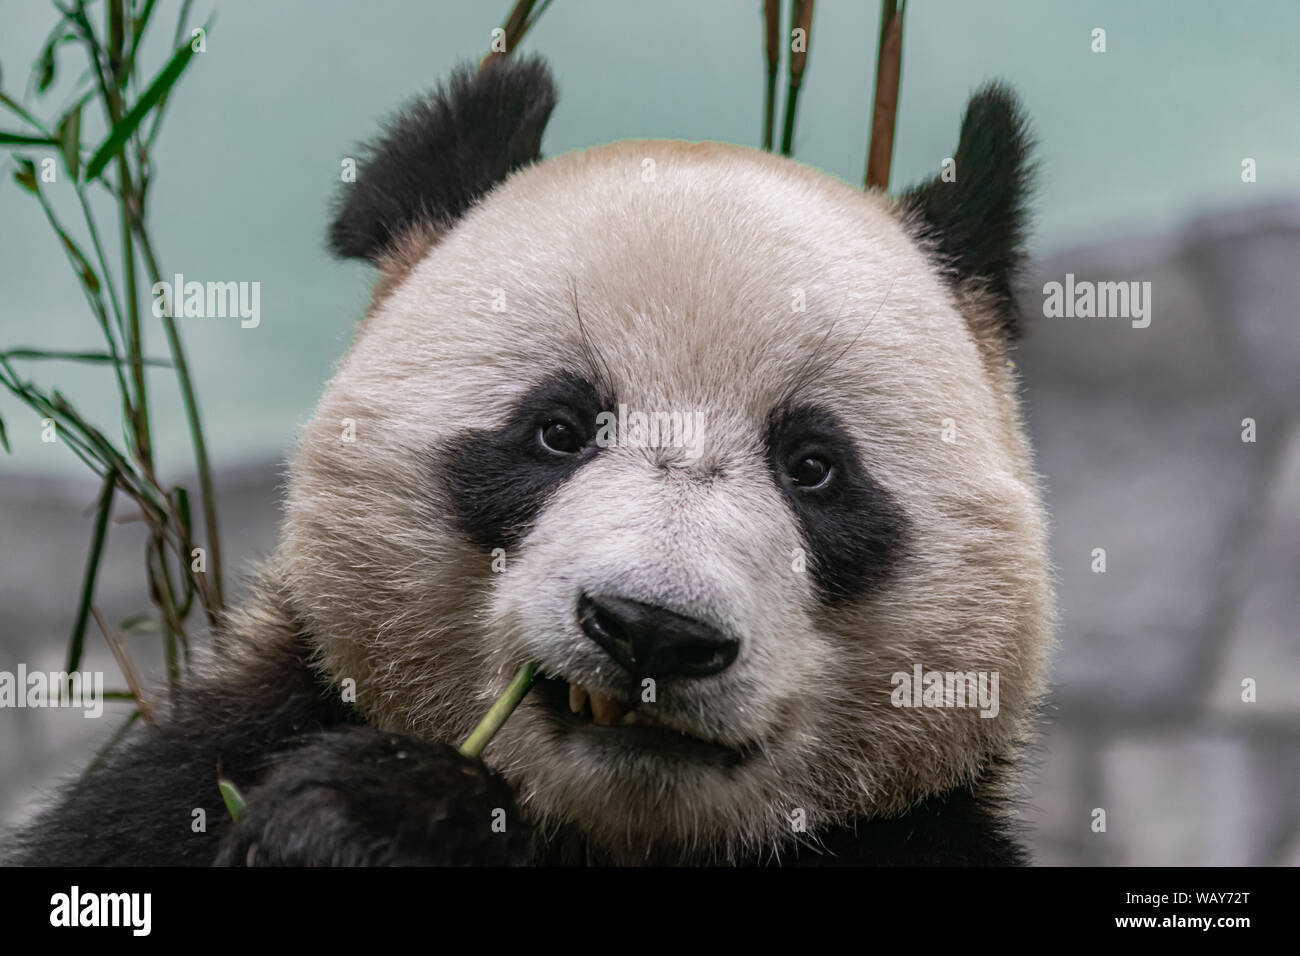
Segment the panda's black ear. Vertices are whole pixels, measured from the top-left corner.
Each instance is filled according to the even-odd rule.
[[[1022,110],[1012,90],[996,82],[977,90],[967,105],[952,171],[946,182],[943,174],[904,193],[899,199],[900,210],[953,283],[977,289],[992,298],[1001,331],[1011,340],[1021,333],[1014,300],[1015,281],[1024,256],[1023,246],[1027,229],[1027,207],[1033,170],[1030,154],[1032,142]]]
[[[469,66],[458,69],[443,88],[406,106],[386,127],[383,135],[364,149],[354,182],[345,185],[339,198],[329,236],[331,250],[340,257],[377,261],[394,248],[403,234],[419,226],[443,227],[461,217],[475,201],[515,170],[539,158],[542,134],[557,99],[549,68],[539,57],[493,57],[482,70]]]

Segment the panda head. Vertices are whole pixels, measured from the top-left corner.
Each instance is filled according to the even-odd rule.
[[[370,259],[382,270],[374,301],[303,439],[293,466],[280,562],[287,592],[332,679],[355,679],[359,706],[379,726],[442,740],[461,740],[523,662],[535,661],[544,678],[494,740],[485,758],[514,784],[524,810],[544,833],[573,832],[605,859],[719,859],[787,846],[796,817],[817,825],[896,813],[922,798],[972,781],[1016,749],[1042,687],[1052,618],[1043,519],[1004,352],[1014,333],[1010,288],[1019,254],[1027,140],[1008,93],[991,87],[972,99],[960,132],[955,183],[938,180],[892,201],[763,151],[714,143],[622,141],[538,163],[540,137],[555,98],[544,64],[521,58],[458,74],[445,89],[401,114],[371,150],[338,208],[331,241],[339,254]],[[896,674],[924,671],[998,673],[998,710],[895,707]]]

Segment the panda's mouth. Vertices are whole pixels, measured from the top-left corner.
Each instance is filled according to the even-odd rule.
[[[567,707],[570,714],[602,727],[639,725],[656,726],[656,716],[650,708],[640,708],[635,703],[608,696],[600,692],[589,690],[581,684],[556,678],[544,678],[555,686],[553,692],[564,691],[567,696]]]
[[[752,747],[734,748],[670,724],[653,705],[612,697],[566,679],[543,675],[536,683],[534,691],[554,723],[568,731],[592,734],[603,740],[615,740],[657,751],[668,751],[685,756],[723,758],[729,763],[742,761],[752,754]]]

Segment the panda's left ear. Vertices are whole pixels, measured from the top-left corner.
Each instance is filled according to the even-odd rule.
[[[444,88],[410,104],[389,123],[384,135],[366,148],[354,182],[343,186],[329,234],[330,246],[335,255],[379,262],[399,249],[403,238],[417,230],[433,232],[450,226],[478,200],[515,170],[538,159],[543,131],[557,99],[549,68],[539,57],[494,57],[482,69],[466,66],[454,73]]]
[[[1030,156],[1032,145],[1024,115],[1012,90],[996,82],[979,89],[968,102],[951,171],[910,189],[897,200],[901,216],[914,229],[941,269],[959,289],[980,293],[997,310],[997,326],[1007,339],[1015,340],[1021,332],[1014,301],[1015,282],[1024,257],[1023,245],[1027,228],[1027,205],[1033,168]]]

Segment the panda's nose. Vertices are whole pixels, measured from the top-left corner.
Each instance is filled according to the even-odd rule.
[[[737,657],[740,641],[729,638],[712,626],[661,607],[623,598],[607,596],[594,597],[584,593],[578,601],[578,619],[584,632],[623,668],[636,677],[702,677],[719,673],[731,665]]]

